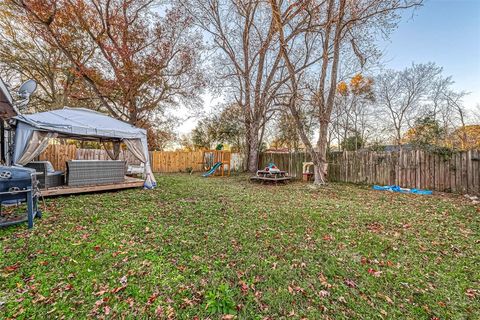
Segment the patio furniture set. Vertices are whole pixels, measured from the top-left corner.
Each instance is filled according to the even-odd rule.
[[[36,170],[40,189],[46,189],[64,186],[75,187],[123,183],[127,172],[126,162],[118,160],[72,160],[67,162],[67,168],[66,172],[55,170],[49,161],[32,161],[25,166]]]

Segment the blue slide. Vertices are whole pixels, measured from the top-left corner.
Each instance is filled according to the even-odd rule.
[[[208,171],[201,176],[206,177],[207,177],[213,174],[222,164],[222,162],[219,162],[215,163],[213,167]]]

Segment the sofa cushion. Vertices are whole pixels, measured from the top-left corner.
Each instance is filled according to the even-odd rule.
[[[62,175],[65,173],[62,171],[54,171],[52,172],[48,171],[47,175],[50,176],[55,176]]]
[[[50,163],[52,162],[46,161],[45,162],[45,163],[47,171],[48,174],[53,173],[55,173],[56,172],[52,164]]]

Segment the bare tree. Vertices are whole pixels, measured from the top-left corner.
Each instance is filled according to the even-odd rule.
[[[475,108],[473,110],[473,121],[480,124],[480,104],[476,104]]]
[[[374,99],[373,86],[373,79],[358,73],[350,79],[348,83],[345,81],[340,82],[337,87],[338,94],[336,98],[335,107],[332,116],[332,127],[336,131],[338,142],[346,141],[350,137],[364,142],[367,134],[367,128],[369,124],[370,116],[370,108],[371,103]]]
[[[375,93],[377,104],[378,116],[388,120],[388,125],[391,126],[396,144],[401,145],[403,134],[410,124],[411,126],[414,120],[425,113],[427,101],[432,91],[433,85],[443,70],[432,62],[425,64],[414,64],[401,71],[388,70],[378,76],[375,81],[376,85]]]
[[[315,184],[321,184],[325,183],[329,129],[337,91],[339,68],[345,50],[351,50],[358,58],[362,66],[365,62],[365,56],[363,49],[371,44],[375,32],[386,32],[396,25],[397,17],[395,12],[400,9],[411,8],[420,5],[422,1],[370,0],[358,1],[336,0],[314,1],[301,1],[290,4],[276,0],[269,0],[274,14],[281,44],[281,54],[288,69],[291,94],[288,105],[298,127],[300,135],[314,163],[315,177]],[[318,138],[315,146],[310,142],[303,126],[297,106],[299,79],[302,75],[294,65],[296,51],[288,50],[295,38],[289,39],[289,35],[300,29],[294,23],[303,25],[304,33],[319,35],[319,62],[312,67],[317,71],[317,85],[311,100],[313,105],[316,109],[316,118],[319,125]],[[295,18],[307,15],[308,19]]]
[[[278,41],[275,28],[272,22],[270,9],[264,2],[253,0],[240,1],[230,0],[189,0],[181,2],[189,14],[206,33],[206,38],[211,44],[214,60],[212,68],[215,72],[215,79],[223,94],[228,95],[242,108],[245,131],[246,150],[248,170],[252,172],[257,171],[258,154],[265,131],[265,126],[275,110],[274,101],[285,80],[285,73],[282,68]]]
[[[459,137],[461,144],[461,148],[464,149],[466,148],[468,139],[467,131],[465,130],[469,117],[468,112],[463,102],[463,98],[468,94],[464,92],[456,92],[452,90],[446,90],[443,94],[445,99],[447,102],[447,110],[452,116],[449,120],[453,127],[460,127],[460,130],[455,131],[460,133]]]

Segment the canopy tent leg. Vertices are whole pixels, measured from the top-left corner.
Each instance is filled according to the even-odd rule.
[[[2,163],[6,163],[6,159],[5,140],[5,128],[4,121],[2,120],[0,120],[0,162]]]

